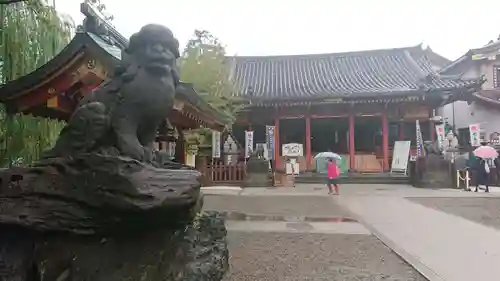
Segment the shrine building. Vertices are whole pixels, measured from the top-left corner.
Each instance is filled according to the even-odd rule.
[[[28,75],[0,86],[0,102],[5,105],[8,114],[20,113],[62,120],[68,120],[75,109],[80,99],[110,77],[121,58],[122,52],[129,42],[101,17],[95,8],[87,1],[81,5],[81,11],[86,17],[83,25],[78,27],[76,34],[69,44],[54,58]],[[194,158],[193,153],[187,149],[183,131],[203,127],[219,131],[223,131],[227,125],[227,117],[213,108],[198,95],[190,83],[181,83],[177,90],[173,110],[168,118],[173,128],[162,128],[157,142],[159,150],[166,150],[170,146],[166,143],[175,143],[174,153],[177,160],[182,163],[186,163],[186,157]]]
[[[482,83],[482,79],[463,79],[438,75],[437,71],[451,62],[430,50],[419,45],[412,47],[326,54],[278,56],[229,57],[231,77],[240,90],[238,94],[248,100],[248,105],[240,115],[233,131],[239,142],[245,143],[245,130],[253,131],[254,143],[265,143],[265,125],[274,125],[276,130],[274,152],[277,169],[283,169],[282,143],[303,143],[304,155],[298,159],[301,171],[319,171],[314,160],[315,153],[331,151],[342,155],[350,172],[365,173],[390,171],[393,143],[398,140],[410,140],[414,148],[416,137],[416,120],[419,120],[424,140],[435,140],[436,136],[432,117],[436,108],[477,92]]]

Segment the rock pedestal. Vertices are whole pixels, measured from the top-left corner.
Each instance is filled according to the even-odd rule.
[[[221,280],[228,267],[228,254],[224,221],[216,212],[200,212],[203,201],[200,193],[199,172],[188,168],[161,169],[129,158],[106,156],[95,154],[85,154],[69,159],[57,158],[44,160],[32,168],[7,170],[0,175],[0,281],[32,281],[81,280],[104,281],[209,280]]]
[[[243,183],[243,187],[268,187],[272,186],[272,181],[270,177],[269,170],[269,162],[263,158],[261,159],[255,156],[249,157],[246,167],[246,175]]]
[[[427,156],[418,158],[417,163],[415,179],[415,185],[419,187],[426,188],[453,188],[453,180],[450,168],[450,162],[446,160],[440,155],[429,154]]]

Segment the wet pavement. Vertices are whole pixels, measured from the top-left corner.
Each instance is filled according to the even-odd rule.
[[[354,219],[345,217],[319,217],[291,215],[277,215],[255,214],[249,214],[237,211],[228,211],[224,210],[219,212],[226,220],[247,221],[272,221],[295,222],[328,222],[332,223],[347,222],[358,222]]]
[[[500,198],[496,197],[471,197],[467,198],[445,197],[412,197],[414,198],[406,198],[413,202],[450,214],[461,217],[465,219],[498,229],[500,229]]]
[[[372,235],[370,231],[357,221],[347,209],[337,202],[335,198],[324,193],[289,195],[285,194],[263,195],[256,194],[244,195],[240,191],[232,194],[205,195],[204,209],[220,211],[227,218],[228,238],[230,253],[231,270],[224,281],[259,280],[375,280],[427,280]],[[317,188],[315,192],[325,192]]]
[[[307,195],[299,196],[270,196],[250,195],[246,196],[230,195],[206,195],[204,199],[204,208],[210,210],[238,212],[251,215],[264,215],[291,216],[324,217],[328,218],[333,217],[349,217],[349,213],[343,208],[333,201],[331,196],[311,196]]]

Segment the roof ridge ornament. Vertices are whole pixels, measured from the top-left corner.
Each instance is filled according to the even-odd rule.
[[[98,0],[85,0],[80,6],[81,12],[86,16],[83,22],[83,26],[79,26],[78,29],[79,32],[86,32],[93,33],[99,36],[104,40],[113,45],[116,45],[122,49],[125,49],[128,44],[128,39],[126,38],[116,30],[111,21],[114,17],[112,15],[108,15],[103,13],[105,6],[102,4],[95,5],[101,2]]]

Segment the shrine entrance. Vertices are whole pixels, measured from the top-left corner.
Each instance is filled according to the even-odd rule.
[[[345,118],[320,118],[316,119],[311,119],[311,148],[313,156],[320,152],[331,151],[340,154],[348,154],[348,120]]]
[[[381,119],[374,116],[366,117],[358,117],[355,119],[354,134],[355,165],[354,170],[361,173],[372,172],[383,172],[383,160],[382,137],[382,124]]]

